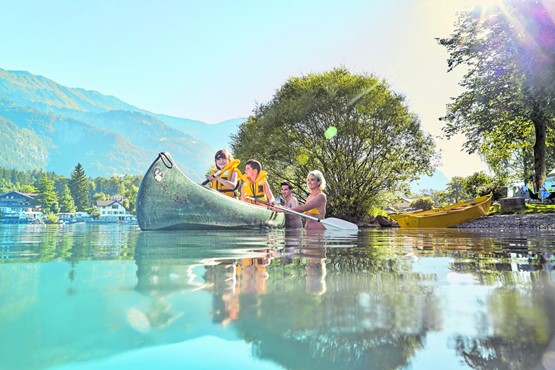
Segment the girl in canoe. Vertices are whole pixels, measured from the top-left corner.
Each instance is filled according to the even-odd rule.
[[[227,151],[226,149],[219,149],[215,155],[215,167],[212,171],[212,174],[206,178],[210,183],[211,188],[228,196],[237,198],[238,194],[239,180],[241,178],[241,174],[237,167],[240,162],[239,160],[233,160],[231,155]]]
[[[325,219],[327,201],[327,197],[323,190],[325,190],[326,185],[326,181],[322,173],[317,170],[312,170],[307,177],[307,186],[310,191],[310,194],[307,198],[305,204],[290,208],[294,211],[303,212],[308,215],[321,219]],[[325,226],[321,223],[307,218],[305,224],[305,228],[308,230],[325,230]]]

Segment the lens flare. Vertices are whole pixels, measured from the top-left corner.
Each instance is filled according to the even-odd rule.
[[[324,132],[324,136],[329,140],[336,136],[337,132],[337,128],[333,126],[331,126]]]

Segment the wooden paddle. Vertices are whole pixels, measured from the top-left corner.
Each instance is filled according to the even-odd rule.
[[[319,219],[313,216],[307,215],[303,213],[295,211],[283,206],[279,205],[273,205],[269,203],[261,201],[253,197],[246,197],[255,202],[263,204],[269,207],[271,207],[293,214],[318,222],[324,225],[326,229],[345,230],[358,230],[358,226],[356,224],[337,218],[333,218]]]
[[[233,159],[235,160],[230,161],[226,166],[212,175],[214,177],[219,175],[223,172],[239,164],[241,162],[237,159]],[[203,186],[209,183],[211,180],[206,179],[201,185],[202,186]]]

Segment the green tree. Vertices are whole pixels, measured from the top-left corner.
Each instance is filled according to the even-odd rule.
[[[60,212],[64,212],[75,213],[77,209],[74,202],[70,189],[68,185],[65,185],[63,189],[62,193],[59,199],[60,207]]]
[[[256,107],[253,115],[239,128],[239,132],[232,139],[232,148],[236,157],[244,159],[255,158],[261,161],[270,176],[270,183],[277,187],[281,180],[286,179],[295,184],[301,199],[307,195],[306,176],[310,170],[317,169],[322,171],[328,183],[328,212],[333,215],[353,219],[367,216],[373,205],[379,203],[381,194],[416,179],[422,173],[431,174],[433,170],[434,146],[432,138],[421,130],[419,118],[410,112],[403,96],[392,91],[386,83],[373,76],[352,74],[343,67],[328,72],[290,78],[276,93],[271,102]]]
[[[526,160],[526,156],[514,156],[521,150],[533,152],[533,166],[536,185],[542,185],[546,175],[546,164],[545,157],[549,141],[548,136],[555,122],[555,45],[552,37],[555,33],[555,25],[541,0],[507,0],[487,12],[473,11],[462,13],[456,25],[455,31],[450,37],[437,40],[449,51],[448,66],[450,71],[459,66],[466,66],[468,69],[460,84],[466,90],[447,106],[447,115],[443,118],[447,123],[444,128],[447,138],[462,132],[466,137],[465,149],[471,153],[477,151],[483,155],[493,170],[501,176],[508,163],[519,159]],[[526,179],[526,172],[518,176]],[[524,170],[528,164],[523,163]]]
[[[470,176],[466,177],[463,181],[463,186],[465,193],[471,197],[475,197],[479,195],[479,189],[483,188],[484,186],[489,185],[494,183],[494,179],[482,172],[477,172]]]
[[[51,180],[45,172],[37,182],[37,187],[40,193],[38,199],[41,201],[43,210],[48,213],[57,213],[59,208],[58,203],[58,198],[56,192],[55,193],[54,181]]]
[[[447,185],[444,194],[445,198],[441,200],[450,203],[456,203],[470,198],[469,194],[465,190],[465,178],[456,176],[451,179],[451,180]]]
[[[434,200],[430,197],[427,196],[423,196],[416,199],[410,203],[410,207],[421,210],[429,210],[433,208],[434,206]]]
[[[139,187],[132,183],[127,183],[126,186],[124,194],[124,205],[129,212],[130,213],[135,213],[136,209],[136,200],[138,192]]]
[[[96,201],[105,201],[109,199],[110,197],[106,194],[101,192],[97,192],[96,194],[95,192],[92,198],[94,203],[96,203]]]
[[[37,194],[41,191],[32,184],[21,184],[17,183],[16,186],[16,188],[20,190],[17,190],[22,193],[33,194]]]
[[[14,187],[14,185],[8,180],[4,178],[1,178],[0,181],[0,194],[6,193],[11,191]]]
[[[71,178],[69,182],[70,191],[76,206],[77,211],[86,211],[90,207],[89,184],[85,174],[85,172],[81,164],[79,162],[74,169],[71,174]]]

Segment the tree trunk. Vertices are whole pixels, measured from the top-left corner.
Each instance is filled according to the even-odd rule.
[[[532,115],[532,121],[534,125],[535,131],[534,158],[534,162],[535,182],[538,192],[545,180],[546,176],[546,165],[545,161],[546,147],[546,133],[548,121],[543,114],[537,102],[534,105]]]

